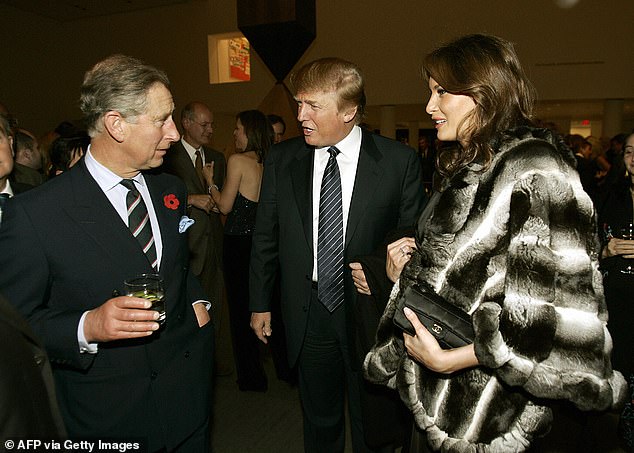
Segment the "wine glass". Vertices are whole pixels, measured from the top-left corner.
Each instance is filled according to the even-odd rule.
[[[634,224],[630,223],[627,226],[621,229],[621,239],[626,240],[634,240]],[[628,263],[625,269],[621,269],[621,273],[628,274],[634,274],[634,268],[632,264],[632,259],[627,259]]]

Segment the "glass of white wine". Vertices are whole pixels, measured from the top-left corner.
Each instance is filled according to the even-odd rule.
[[[634,240],[634,224],[630,223],[627,226],[621,229],[621,239],[626,240]],[[634,267],[631,259],[627,259],[628,263],[624,269],[621,269],[621,273],[628,274],[634,274]]]
[[[164,294],[163,282],[158,274],[142,274],[124,281],[125,290],[127,296],[143,298],[149,300],[152,304],[151,309],[156,311],[160,314],[157,322],[162,325],[166,321],[166,316]]]

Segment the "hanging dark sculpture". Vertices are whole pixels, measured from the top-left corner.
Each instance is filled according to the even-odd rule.
[[[316,37],[315,0],[237,0],[238,27],[275,77],[278,83],[282,82]]]

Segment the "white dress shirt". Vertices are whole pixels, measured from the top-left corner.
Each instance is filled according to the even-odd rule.
[[[5,186],[1,191],[0,189],[0,193],[4,193],[7,194],[11,199],[14,195],[14,192],[11,186],[9,179],[7,179],[6,182]]]
[[[195,168],[196,154],[195,156],[196,151],[200,151],[201,158],[203,167],[206,164],[205,159],[205,154],[202,149],[202,146],[199,150],[195,148],[187,142],[184,138],[180,138],[182,139],[180,141],[184,148],[188,154],[192,162],[192,164]]]
[[[360,150],[362,135],[360,127],[355,125],[349,134],[342,140],[338,143],[334,145],[340,152],[336,158],[340,173],[342,196],[343,226],[343,232],[344,242],[346,233],[348,216],[355,182]],[[316,148],[314,152],[313,175],[313,207],[312,211],[313,225],[313,272],[312,277],[313,281],[318,281],[317,258],[318,229],[319,219],[319,208],[321,185],[324,172],[330,155],[328,151],[329,147]]]

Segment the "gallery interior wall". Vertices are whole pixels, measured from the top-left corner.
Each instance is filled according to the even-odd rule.
[[[488,0],[484,1],[458,0],[441,4],[424,0],[400,0],[392,3],[379,0],[317,0],[317,37],[298,64],[324,56],[337,56],[356,61],[366,74],[368,105],[373,106],[411,106],[413,116],[427,117],[416,105],[426,102],[427,88],[420,75],[421,57],[437,45],[459,35],[476,32],[492,33],[513,41],[527,72],[543,100],[634,99],[634,41],[631,37],[634,2],[630,0],[579,0],[571,9],[558,6],[571,0]],[[60,22],[0,4],[3,63],[0,72],[0,101],[8,106],[26,128],[42,134],[64,119],[80,118],[77,99],[84,72],[99,59],[114,52],[133,55],[165,70],[171,79],[177,111],[189,100],[198,99],[208,103],[216,113],[218,126],[215,139],[218,148],[226,148],[233,128],[233,117],[236,112],[257,107],[274,86],[274,79],[255,53],[251,61],[251,82],[214,85],[208,83],[207,52],[207,35],[237,31],[235,0],[194,0],[185,3],[115,15]]]

